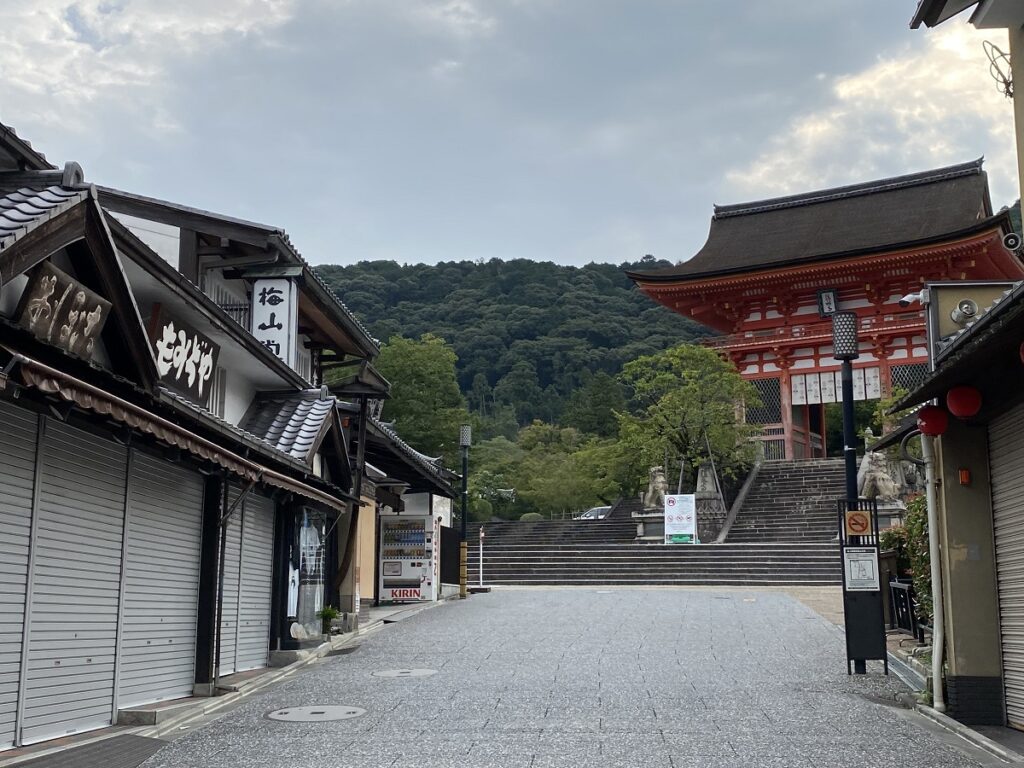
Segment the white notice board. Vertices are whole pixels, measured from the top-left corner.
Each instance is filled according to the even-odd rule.
[[[843,551],[843,561],[847,591],[880,591],[880,586],[878,555],[878,550],[874,547],[846,547]]]

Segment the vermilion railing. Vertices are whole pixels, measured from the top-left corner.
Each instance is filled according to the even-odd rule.
[[[723,336],[709,337],[702,340],[704,345],[717,349],[728,349],[762,345],[766,342],[776,343],[822,341],[831,341],[832,329],[831,321],[817,321],[812,323],[802,323],[773,328],[752,330]],[[861,317],[859,321],[859,330],[862,338],[878,333],[888,334],[902,332],[922,331],[924,327],[924,318],[920,311],[890,315]]]

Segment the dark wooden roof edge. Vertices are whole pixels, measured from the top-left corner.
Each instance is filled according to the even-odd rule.
[[[978,4],[978,0],[956,0],[952,3],[948,0],[919,0],[918,6],[910,23],[911,29],[917,29],[923,24],[929,28],[934,27],[974,5]]]
[[[1013,319],[1024,314],[1024,281],[1018,283],[987,311],[958,335],[939,355],[936,369],[914,390],[903,397],[888,410],[891,414],[919,404],[939,395],[958,376],[961,365],[970,362],[970,357],[981,348],[991,336]]]
[[[912,187],[966,176],[982,174],[983,157],[973,161],[932,170],[866,182],[776,198],[737,204],[715,205],[713,218],[719,219],[829,202],[837,200]]]
[[[282,360],[261,344],[197,286],[157,254],[127,227],[113,216],[105,216],[114,237],[120,241],[119,245],[127,246],[130,257],[140,262],[156,278],[167,287],[187,300],[218,329],[242,345],[257,358],[285,380],[301,390],[307,389],[310,384]]]
[[[12,127],[0,123],[0,146],[17,156],[21,165],[25,168],[31,170],[56,170],[56,166],[50,163],[42,153],[34,149],[30,142],[18,136]]]
[[[1010,232],[1010,218],[1008,209],[1004,209],[967,228],[919,240],[888,244],[883,248],[874,247],[824,254],[808,258],[756,268],[742,267],[678,274],[668,273],[668,269],[653,273],[626,271],[627,277],[638,283],[692,282],[709,278],[722,277],[739,274],[769,273],[794,266],[800,266],[870,255],[880,255],[885,253],[913,248],[920,248],[938,244],[948,240],[964,238],[999,226]],[[685,262],[676,268],[685,266]]]
[[[219,235],[258,247],[273,246],[293,262],[303,266],[303,282],[313,297],[343,328],[367,357],[374,357],[380,352],[380,345],[297,249],[283,228],[220,214],[197,208],[104,186],[97,186],[101,203],[112,211],[156,220],[166,224]]]

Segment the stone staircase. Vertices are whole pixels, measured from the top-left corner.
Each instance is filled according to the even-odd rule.
[[[838,529],[836,500],[845,496],[844,464],[842,459],[820,459],[807,461],[769,461],[762,464],[760,471],[726,539],[727,543],[775,542],[796,543],[830,543],[835,539]]]
[[[484,584],[594,586],[627,585],[639,586],[682,585],[833,585],[841,582],[837,544],[829,540],[765,541],[688,546],[635,543],[636,522],[618,508],[607,519],[596,521],[504,521],[484,524]],[[476,585],[479,572],[478,525],[470,531],[469,582]]]

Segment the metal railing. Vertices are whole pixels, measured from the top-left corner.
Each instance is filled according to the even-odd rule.
[[[250,313],[251,309],[249,304],[228,303],[219,305],[222,310],[226,313],[236,322],[248,331],[250,328]]]

